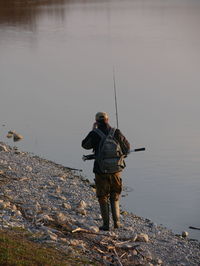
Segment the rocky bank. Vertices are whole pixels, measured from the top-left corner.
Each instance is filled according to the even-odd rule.
[[[18,228],[22,228],[29,231],[32,237],[32,240],[46,245],[50,245],[75,257],[83,256],[88,258],[91,264],[102,265],[143,265],[147,266],[154,265],[200,265],[200,242],[173,234],[171,230],[155,224],[151,221],[123,211],[121,213],[122,228],[115,230],[111,228],[111,232],[99,232],[98,228],[101,224],[101,217],[99,213],[99,208],[95,193],[95,188],[91,185],[89,181],[83,178],[80,171],[68,168],[19,150],[0,142],[0,229]]]

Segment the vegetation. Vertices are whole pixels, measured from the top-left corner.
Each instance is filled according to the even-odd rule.
[[[11,229],[13,230],[0,230],[0,265],[4,265],[9,266],[13,265],[17,266],[21,265],[25,266],[36,265],[45,266],[49,265],[53,266],[72,265],[88,265],[90,261],[87,261],[83,258],[75,258],[61,252],[52,247],[48,247],[34,242],[30,240],[30,234],[24,230]]]

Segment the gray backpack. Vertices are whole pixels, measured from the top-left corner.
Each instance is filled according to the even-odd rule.
[[[106,136],[102,131],[98,129],[94,129],[94,130],[101,138],[100,144],[99,145],[99,149],[97,153],[96,160],[102,173],[115,173],[121,171],[125,167],[124,156],[122,152],[122,150],[119,143],[118,142],[114,137],[115,132],[115,128],[111,128],[109,134]]]

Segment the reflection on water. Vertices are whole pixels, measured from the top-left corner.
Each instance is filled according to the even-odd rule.
[[[31,30],[35,30],[37,24],[37,20],[42,16],[45,14],[50,14],[48,15],[56,16],[60,19],[64,19],[65,13],[65,9],[63,8],[63,4],[67,1],[63,0],[27,0],[1,0],[0,3],[0,25],[19,27],[25,28]]]
[[[92,162],[83,163],[81,159],[83,152],[79,144],[92,125],[95,113],[100,110],[107,111],[110,115],[111,124],[115,127],[115,115],[112,70],[115,65],[120,128],[134,147],[146,146],[146,152],[129,155],[127,166],[123,176],[125,186],[133,188],[133,191],[125,190],[130,195],[121,202],[131,211],[168,226],[179,232],[193,226],[199,227],[200,217],[199,209],[200,193],[199,167],[200,163],[200,128],[199,119],[200,107],[199,103],[200,93],[199,87],[200,81],[200,37],[199,33],[200,17],[200,2],[196,0],[103,0],[25,0],[0,0],[0,9],[0,139],[14,145],[5,137],[8,130],[15,130],[25,137],[23,141],[17,144],[20,148],[40,155],[73,168],[82,168],[92,181]],[[198,232],[194,232],[195,236],[199,238]]]

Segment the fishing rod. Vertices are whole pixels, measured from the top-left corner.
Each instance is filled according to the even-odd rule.
[[[95,154],[91,154],[87,155],[83,155],[82,160],[84,161],[88,160],[92,160],[96,158]],[[130,153],[142,151],[145,151],[145,148],[143,147],[141,148],[133,149],[128,152]],[[126,156],[127,155],[123,156],[126,157]]]
[[[116,117],[117,129],[119,125],[118,112],[117,97],[116,86],[115,71],[114,66],[113,65],[113,79],[114,91],[115,105]],[[94,154],[90,154],[88,155],[83,155],[82,160],[84,161],[88,160],[92,160],[96,159],[96,155]],[[128,152],[130,153],[142,151],[145,151],[145,148],[143,147],[141,148],[133,149]],[[128,156],[126,155],[124,155],[124,158]]]
[[[118,114],[118,110],[117,99],[116,84],[115,73],[115,69],[113,65],[113,79],[114,91],[115,105],[116,117],[117,129],[119,127]]]

